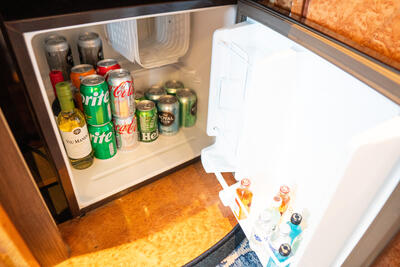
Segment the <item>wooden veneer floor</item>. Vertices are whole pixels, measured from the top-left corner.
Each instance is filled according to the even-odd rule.
[[[59,225],[60,230],[64,239],[71,248],[71,258],[58,265],[61,266],[180,266],[187,263],[201,254],[223,238],[237,223],[231,211],[222,205],[217,194],[222,189],[214,175],[205,173],[200,161],[188,166],[90,212],[81,218],[77,218]],[[233,184],[235,180],[231,174],[223,174],[229,184]]]

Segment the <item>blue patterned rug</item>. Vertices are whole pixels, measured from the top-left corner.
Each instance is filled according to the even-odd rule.
[[[249,243],[247,238],[244,238],[242,242],[233,250],[231,254],[228,255],[225,259],[221,261],[222,262],[216,266],[219,267],[242,267],[246,266],[255,267],[262,267],[262,265],[255,253],[255,252],[250,249]]]

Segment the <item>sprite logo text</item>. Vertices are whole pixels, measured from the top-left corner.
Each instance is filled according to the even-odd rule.
[[[112,132],[106,133],[107,132],[103,132],[100,136],[100,133],[96,132],[95,134],[90,133],[90,137],[93,142],[95,143],[102,144],[104,140],[107,143],[111,141],[112,139]]]
[[[107,92],[101,91],[100,96],[98,92],[94,92],[93,95],[94,96],[85,96],[82,94],[81,93],[82,99],[82,101],[83,105],[88,106],[102,105],[102,103],[108,103],[109,101],[109,93],[110,92],[106,91]]]

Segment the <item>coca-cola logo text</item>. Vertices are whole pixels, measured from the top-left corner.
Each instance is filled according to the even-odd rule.
[[[125,134],[123,133],[132,134],[136,132],[136,124],[134,118],[130,124],[119,124],[115,123],[115,131],[120,134]]]
[[[132,83],[132,81],[126,81],[122,82],[117,86],[113,88],[113,93],[114,97],[119,97],[123,98],[127,96],[130,96],[134,94],[134,89]]]

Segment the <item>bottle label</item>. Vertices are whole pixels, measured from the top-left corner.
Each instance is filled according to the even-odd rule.
[[[60,131],[63,141],[65,147],[67,152],[68,157],[75,159],[79,159],[89,155],[92,149],[90,140],[87,127],[85,124],[83,127],[79,127],[75,128],[70,132]]]

